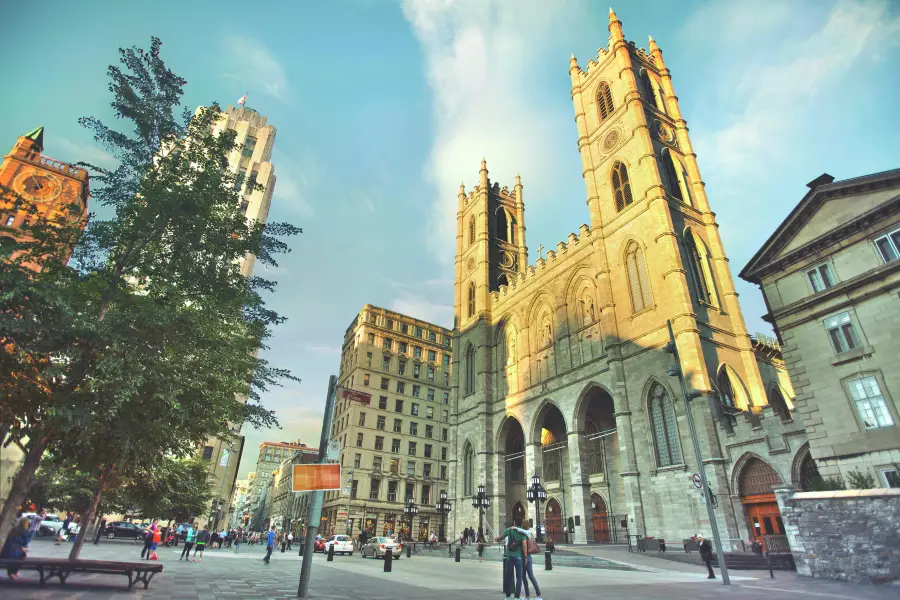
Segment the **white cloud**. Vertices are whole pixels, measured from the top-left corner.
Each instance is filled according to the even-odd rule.
[[[317,354],[339,356],[341,353],[341,346],[334,346],[319,344],[313,344],[307,343],[303,347],[309,351]]]
[[[238,84],[238,92],[235,102],[245,91],[249,91],[248,104],[252,106],[252,96],[256,93],[261,93],[279,100],[287,99],[290,94],[288,79],[284,67],[269,51],[263,43],[254,39],[238,35],[232,35],[225,38],[223,55],[226,71],[224,75]]]
[[[725,127],[714,132],[711,138],[698,137],[707,148],[702,154],[721,177],[731,178],[763,175],[771,164],[804,149],[804,135],[797,135],[815,114],[816,99],[827,94],[830,86],[836,85],[864,60],[873,58],[900,40],[900,17],[891,14],[887,0],[864,1],[843,0],[837,3],[822,25],[804,37],[785,40],[772,36],[758,40],[761,45],[782,43],[783,47],[776,60],[760,60],[748,55],[746,64],[732,66],[744,74],[737,83],[733,99],[744,99],[743,109],[734,114]],[[711,25],[718,21],[725,30],[746,28],[761,31],[766,28],[752,25],[771,22],[770,15],[763,10],[756,22],[749,17],[748,4],[712,4],[689,21],[689,29],[704,23]],[[794,22],[805,22],[805,7],[782,17]],[[781,12],[791,3],[782,3]],[[730,10],[735,11],[728,17],[723,15]]]
[[[441,262],[449,262],[453,258],[456,230],[457,191],[461,181],[467,181],[469,190],[477,181],[480,159],[486,157],[492,180],[513,184],[513,179],[520,170],[527,185],[531,176],[533,194],[525,200],[533,205],[536,198],[552,195],[552,177],[559,159],[550,149],[549,139],[562,135],[571,136],[571,131],[559,131],[552,116],[541,105],[539,90],[544,82],[538,77],[552,33],[561,20],[575,21],[579,12],[573,9],[574,2],[529,0],[403,0],[403,14],[411,25],[425,53],[427,78],[433,93],[435,136],[426,168],[435,192],[427,237],[430,249]],[[567,56],[554,56],[549,59],[561,69],[566,70]]]
[[[63,137],[54,136],[53,140],[48,145],[48,155],[68,163],[86,162],[102,168],[115,168],[118,163],[114,156],[97,146],[90,143],[78,143]]]
[[[394,300],[389,303],[388,308],[403,314],[449,328],[453,328],[453,307],[435,302],[411,292],[403,291]]]

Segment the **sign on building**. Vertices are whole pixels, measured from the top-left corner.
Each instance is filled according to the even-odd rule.
[[[340,388],[341,397],[348,400],[369,405],[371,400],[372,395],[367,393],[345,388]]]

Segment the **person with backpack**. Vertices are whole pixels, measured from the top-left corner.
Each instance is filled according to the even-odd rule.
[[[534,575],[533,566],[533,555],[539,553],[539,548],[537,544],[535,532],[528,518],[523,521],[522,527],[517,529],[527,537],[524,546],[523,571],[523,582],[526,598],[530,597],[528,582],[529,578],[535,590],[535,600],[542,600],[539,586]]]
[[[514,526],[506,529],[495,541],[505,541],[504,590],[505,598],[510,598],[513,585],[513,574],[515,578],[515,598],[520,598],[522,585],[524,552],[523,545],[527,538],[526,534],[519,532],[522,525],[522,518],[518,516],[514,518]]]

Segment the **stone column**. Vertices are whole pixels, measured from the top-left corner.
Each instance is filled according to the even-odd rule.
[[[574,532],[571,536],[572,543],[583,544],[593,539],[593,528],[588,528],[588,521],[591,514],[590,484],[588,476],[583,472],[582,457],[585,450],[581,432],[573,431],[568,433],[569,475],[570,481],[570,506],[567,512],[571,517],[580,516],[581,523],[575,525]]]
[[[628,535],[642,535],[646,533],[639,478],[640,474],[637,465],[631,423],[631,412],[627,410],[615,412],[617,434],[620,445],[620,466],[628,519]]]
[[[543,475],[541,449],[542,447],[539,441],[537,442],[526,443],[525,448],[525,470],[526,490],[531,484],[531,477],[536,474],[540,475],[543,484]],[[535,521],[537,517],[536,503],[529,503],[526,509],[526,513],[531,520]],[[546,504],[544,503],[541,510],[540,520],[543,525],[544,519],[543,508]]]

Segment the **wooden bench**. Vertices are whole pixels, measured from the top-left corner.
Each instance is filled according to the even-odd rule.
[[[40,578],[40,584],[44,585],[48,579],[54,577],[58,578],[61,584],[65,584],[68,577],[74,573],[121,574],[128,576],[129,582],[129,591],[135,583],[140,582],[144,584],[144,588],[147,589],[153,576],[163,571],[163,565],[155,561],[129,562],[94,560],[73,560],[58,558],[45,558],[35,557],[22,560],[10,559],[0,559],[0,568],[12,565],[22,569],[38,570]]]

